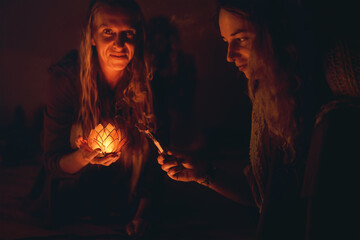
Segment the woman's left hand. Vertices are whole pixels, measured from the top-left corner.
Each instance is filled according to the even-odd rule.
[[[118,153],[111,153],[107,155],[104,157],[96,157],[92,158],[89,162],[90,164],[94,164],[106,166],[110,166],[110,165],[118,160],[120,156],[121,152],[116,152]],[[87,142],[88,141],[82,138],[84,137],[78,137],[75,141],[76,145],[84,154],[88,154],[92,152],[94,150],[90,148]],[[125,140],[122,141],[122,143],[121,147],[126,143],[126,138],[124,138]]]
[[[134,218],[131,222],[126,225],[126,231],[129,236],[134,238],[143,237],[149,230],[149,222],[141,218]]]
[[[178,181],[189,182],[193,181],[198,183],[202,182],[202,176],[204,171],[204,166],[197,160],[189,156],[181,155],[174,155],[169,151],[166,155],[159,155],[157,159],[162,168],[167,174],[171,179]]]

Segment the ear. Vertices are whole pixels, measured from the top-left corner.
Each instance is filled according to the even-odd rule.
[[[94,38],[92,36],[91,41],[92,46],[96,46]]]

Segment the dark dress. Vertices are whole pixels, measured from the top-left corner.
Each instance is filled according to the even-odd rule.
[[[72,126],[77,120],[81,91],[79,75],[77,51],[71,51],[61,61],[50,68],[50,78],[47,88],[47,96],[44,114],[44,157],[43,168],[31,194],[39,210],[44,217],[54,219],[67,219],[71,216],[86,218],[102,218],[117,217],[119,221],[129,222],[135,214],[140,199],[144,197],[154,197],[159,189],[161,175],[157,169],[155,151],[151,150],[149,156],[143,169],[135,191],[130,192],[130,182],[133,168],[125,168],[121,158],[116,162],[107,167],[89,164],[78,172],[74,174],[69,174],[62,171],[59,165],[61,157],[77,150],[71,146],[70,139]]]

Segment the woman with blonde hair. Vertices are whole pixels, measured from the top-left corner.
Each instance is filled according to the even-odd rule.
[[[90,6],[81,41],[79,52],[72,51],[58,63],[49,68],[51,76],[48,86],[44,128],[44,166],[47,174],[47,197],[51,197],[50,201],[52,213],[56,216],[65,216],[69,214],[88,218],[101,217],[107,219],[112,216],[127,224],[128,235],[141,235],[146,227],[146,220],[150,195],[156,184],[152,184],[155,177],[150,178],[148,159],[154,156],[146,138],[136,130],[136,124],[142,124],[155,129],[152,101],[152,95],[149,84],[151,75],[144,45],[145,38],[144,21],[140,8],[133,0],[93,0]],[[114,149],[105,146],[105,142],[110,139]]]

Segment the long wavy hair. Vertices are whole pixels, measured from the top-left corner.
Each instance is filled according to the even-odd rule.
[[[128,140],[126,148],[121,154],[121,163],[128,168],[132,168],[131,191],[133,193],[135,189],[146,160],[149,154],[149,147],[148,142],[145,137],[136,130],[135,125],[141,123],[152,129],[156,127],[153,112],[153,106],[152,93],[150,87],[150,82],[152,75],[144,45],[145,41],[145,35],[144,18],[139,7],[135,1],[131,0],[93,0],[90,5],[82,33],[82,38],[79,50],[80,73],[81,93],[78,120],[81,124],[85,135],[93,128],[101,122],[108,111],[114,111],[113,117],[116,125],[121,127],[125,133]],[[96,49],[92,44],[92,37],[93,21],[101,6],[106,6],[123,9],[134,16],[135,21],[136,35],[135,52],[133,58],[125,69],[124,80],[128,83],[122,92],[116,91],[113,100],[109,100],[107,94],[102,92],[102,86],[100,70]]]
[[[248,82],[248,86],[249,96],[252,102],[257,101],[259,108],[252,110],[263,112],[266,124],[270,132],[279,137],[285,143],[284,146],[290,154],[290,163],[294,161],[296,154],[298,137],[302,128],[303,120],[300,109],[302,104],[299,95],[302,82],[302,78],[298,73],[298,53],[296,45],[292,39],[291,28],[288,21],[285,16],[280,14],[285,9],[279,9],[279,4],[275,4],[276,1],[258,0],[218,0],[218,10],[223,9],[236,14],[250,23],[254,29],[255,37],[253,42],[248,65],[250,72]]]

